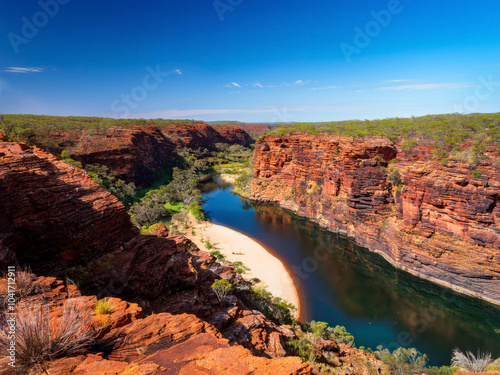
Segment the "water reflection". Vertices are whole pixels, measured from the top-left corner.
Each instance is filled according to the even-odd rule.
[[[492,351],[494,357],[500,357],[500,334],[494,333],[500,326],[500,308],[475,299],[463,296],[394,268],[380,256],[356,245],[353,241],[322,229],[318,225],[277,207],[257,205],[230,193],[229,185],[215,184],[203,186],[206,199],[204,206],[214,222],[231,227],[255,238],[274,251],[293,273],[305,297],[302,303],[308,312],[307,318],[325,321],[332,325],[344,325],[356,337],[356,344],[374,348],[378,345],[414,346],[428,354],[435,364],[449,364],[452,348],[475,351],[479,348]],[[321,261],[313,262],[318,259],[321,253]]]

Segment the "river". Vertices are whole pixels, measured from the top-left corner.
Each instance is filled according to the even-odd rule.
[[[215,224],[227,226],[253,238],[263,245],[283,262],[296,282],[301,298],[301,321],[314,320],[328,322],[330,326],[341,325],[354,335],[356,345],[374,348],[380,345],[393,349],[400,346],[413,347],[428,355],[432,365],[449,365],[452,351],[455,347],[475,352],[479,349],[492,352],[494,358],[500,357],[500,308],[476,299],[461,295],[395,268],[378,255],[356,245],[354,241],[322,229],[316,224],[278,207],[255,204],[232,193],[230,185],[219,182],[203,184],[204,201],[203,207]]]

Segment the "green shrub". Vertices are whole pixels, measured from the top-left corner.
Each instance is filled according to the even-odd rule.
[[[472,176],[477,179],[480,179],[482,176],[482,172],[479,170],[477,169],[472,171]]]
[[[60,155],[62,159],[70,159],[71,157],[71,155],[70,151],[67,150],[63,150]]]
[[[411,375],[424,372],[428,359],[426,355],[421,353],[416,348],[405,348],[401,347],[395,350],[391,353],[388,349],[384,349],[382,346],[378,346],[376,351],[372,352],[376,357],[388,365],[390,373],[392,374]]]
[[[401,146],[402,149],[405,153],[412,154],[417,144],[416,140],[407,140],[403,142]]]
[[[220,302],[224,301],[228,292],[230,291],[233,285],[230,282],[225,279],[218,279],[213,283],[211,287]]]
[[[194,201],[196,202],[192,202],[189,207],[190,211],[193,215],[197,221],[201,222],[201,221],[205,220],[205,217],[203,209],[201,205],[198,201]]]
[[[354,344],[354,339],[353,335],[348,332],[344,326],[329,327],[327,322],[315,321],[314,320],[309,323],[304,325],[303,327],[306,332],[310,332],[314,337],[322,338],[327,340],[331,340],[351,346],[355,345]]]
[[[306,362],[310,363],[314,363],[317,361],[319,354],[313,344],[302,334],[301,334],[298,339],[293,339],[286,342],[287,347],[291,350],[293,354],[298,356]]]
[[[136,192],[136,188],[133,182],[127,184],[126,182],[120,179],[116,178],[116,173],[112,171],[105,165],[93,164],[87,164],[84,169],[96,183],[103,186],[119,199],[127,208],[130,207],[133,202],[133,198]]]
[[[387,179],[389,181],[394,185],[397,186],[402,184],[403,183],[403,179],[399,170],[398,169],[394,169],[388,174]]]
[[[113,312],[113,306],[109,301],[105,299],[102,299],[97,301],[94,307],[94,311],[99,315],[104,315],[109,314]]]
[[[211,257],[215,259],[219,262],[222,263],[226,262],[226,258],[224,256],[220,251],[216,250],[214,250],[209,253]],[[206,246],[206,243],[205,244]]]
[[[278,297],[273,296],[272,294],[263,287],[255,287],[246,292],[252,303],[256,306],[256,308],[269,318],[280,324],[296,324],[296,320],[294,315],[297,308],[291,304]]]

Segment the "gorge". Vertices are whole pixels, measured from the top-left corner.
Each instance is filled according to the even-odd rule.
[[[340,135],[293,133],[286,135],[264,135],[257,140],[253,157],[253,177],[247,191],[250,201],[231,194],[227,187],[205,187],[204,209],[214,221],[256,238],[287,265],[301,293],[302,321],[313,319],[346,326],[357,337],[356,345],[414,346],[429,353],[433,364],[447,364],[454,345],[473,350],[477,345],[499,356],[497,325],[499,316],[498,303],[500,275],[499,232],[499,173],[494,160],[498,153],[494,148],[486,149],[479,163],[483,176],[474,175],[466,164],[453,160],[443,164],[433,158],[424,144],[405,151],[400,142],[381,137],[354,138]],[[141,363],[153,366],[171,366],[166,350],[196,335],[210,333],[210,353],[228,345],[242,347],[230,355],[248,358],[247,374],[261,367],[288,374],[321,373],[298,358],[288,343],[303,339],[304,332],[263,314],[249,296],[251,290],[235,267],[194,246],[187,238],[167,227],[167,222],[139,228],[133,224],[123,204],[84,170],[73,164],[104,164],[121,179],[147,189],[155,182],[155,176],[184,162],[179,150],[197,150],[194,159],[227,151],[229,145],[248,146],[253,142],[248,134],[237,126],[210,126],[204,123],[106,126],[93,130],[85,128],[40,130],[25,142],[13,141],[0,134],[0,266],[4,269],[11,264],[28,265],[47,289],[63,290],[63,278],[76,279],[85,298],[118,298],[117,306],[139,306],[140,312],[160,330],[167,324],[170,334],[176,337],[175,316],[185,313],[180,326],[194,324],[205,327],[162,346],[150,347]],[[314,341],[314,363],[332,366],[348,373],[386,373],[387,367],[371,353],[342,343]],[[215,280],[222,278],[238,286],[225,301],[219,301],[211,288]],[[187,361],[205,371],[203,360],[218,361],[223,351]],[[98,358],[94,351],[79,359],[107,365],[112,352]],[[146,323],[134,323],[127,332],[143,335]],[[136,356],[121,357],[122,367],[135,366]],[[61,373],[75,367],[73,362],[59,364]],[[232,357],[216,371],[227,371],[236,357]],[[434,283],[487,302],[459,295]],[[221,169],[240,174],[231,164]],[[63,159],[61,150],[67,151],[73,159]],[[61,308],[63,299],[55,299],[53,305]],[[252,362],[259,356],[272,360]],[[397,271],[379,256],[403,271]]]
[[[255,165],[250,198],[259,202],[274,203],[307,217],[328,229],[355,238],[357,243],[379,253],[396,267],[458,291],[496,304],[500,304],[500,204],[500,172],[493,165],[493,154],[481,161],[481,169],[487,171],[482,178],[474,177],[463,163],[451,161],[447,166],[431,160],[425,150],[414,150],[412,154],[405,153],[397,145],[385,138],[367,138],[360,140],[336,136],[293,134],[287,137],[271,135],[260,138],[256,144],[254,158]],[[388,181],[391,170],[401,173],[400,181]]]

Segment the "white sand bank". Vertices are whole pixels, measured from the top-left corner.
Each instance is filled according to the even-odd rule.
[[[297,315],[300,316],[300,303],[298,291],[289,273],[281,261],[270,253],[262,246],[257,242],[251,238],[236,231],[226,227],[209,223],[194,225],[195,236],[188,230],[186,236],[192,240],[200,249],[207,250],[201,239],[210,239],[211,244],[217,244],[217,250],[221,252],[227,260],[233,262],[240,261],[251,270],[243,274],[244,279],[258,278],[267,286],[267,290],[275,296],[283,299],[297,307]]]

